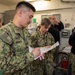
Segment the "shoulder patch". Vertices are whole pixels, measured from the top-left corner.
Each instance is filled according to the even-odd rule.
[[[0,30],[0,39],[6,43],[11,45],[12,43],[12,38],[9,36],[11,36],[9,31],[5,30]]]

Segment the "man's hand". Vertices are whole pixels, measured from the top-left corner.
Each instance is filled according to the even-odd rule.
[[[32,50],[32,52],[34,56],[34,58],[36,58],[41,60],[44,59],[45,53],[43,53],[41,54],[40,48],[34,48],[34,50]],[[37,58],[37,57],[38,57],[39,58]]]
[[[60,25],[58,23],[60,22],[57,20],[55,20],[55,24],[58,25]]]
[[[39,56],[39,60],[40,60],[44,59],[45,53],[42,53],[40,57]]]
[[[32,52],[34,56],[34,58],[35,58],[41,55],[41,53],[40,48],[34,48],[32,51]]]

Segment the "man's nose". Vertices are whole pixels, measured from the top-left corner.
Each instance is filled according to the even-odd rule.
[[[48,29],[45,30],[48,31]]]

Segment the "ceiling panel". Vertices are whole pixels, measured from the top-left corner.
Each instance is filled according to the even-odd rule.
[[[24,0],[0,0],[0,4],[7,5],[7,6],[12,5],[14,5],[21,1],[26,1]],[[41,0],[25,0],[28,1],[43,1]],[[50,0],[44,0],[47,1],[52,1]]]
[[[25,0],[0,0],[0,4],[7,5],[9,6],[9,5],[14,5],[17,4],[18,2],[20,2],[20,1],[25,1]],[[28,1],[40,1],[40,0],[28,0]],[[26,0],[27,1],[27,0]]]
[[[14,5],[18,3],[20,1],[24,1],[22,0],[0,0],[0,4],[7,5]]]

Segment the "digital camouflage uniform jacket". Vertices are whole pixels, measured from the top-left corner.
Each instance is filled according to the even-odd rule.
[[[72,75],[75,75],[75,54],[71,53],[71,58],[70,56],[72,65],[71,68],[72,66]]]
[[[72,46],[71,51],[71,56],[70,59],[71,57],[71,61],[72,67],[71,65],[72,69],[72,75],[75,75],[75,33],[72,33],[69,38],[69,44]]]
[[[30,38],[29,40],[30,36],[26,29],[21,29],[17,27],[11,22],[12,23],[9,23],[1,28],[0,31],[0,69],[3,73],[3,75],[26,75],[25,72],[27,65],[31,64],[29,63],[32,62],[34,59],[34,55],[32,53],[28,53],[28,45],[30,42]]]
[[[45,59],[40,61],[41,60],[34,60],[31,65],[30,67],[31,67],[30,71],[32,72],[29,74],[27,75],[31,75],[30,74],[33,75],[52,75],[53,71],[53,66],[52,68],[53,60],[53,56],[51,52],[52,51],[48,52],[45,56]],[[44,35],[42,34],[41,33],[39,30],[37,31],[36,32],[32,34],[31,39],[31,46],[34,47],[40,47],[49,46],[50,44],[50,46],[54,44],[54,39],[52,35],[48,32],[47,31]]]

